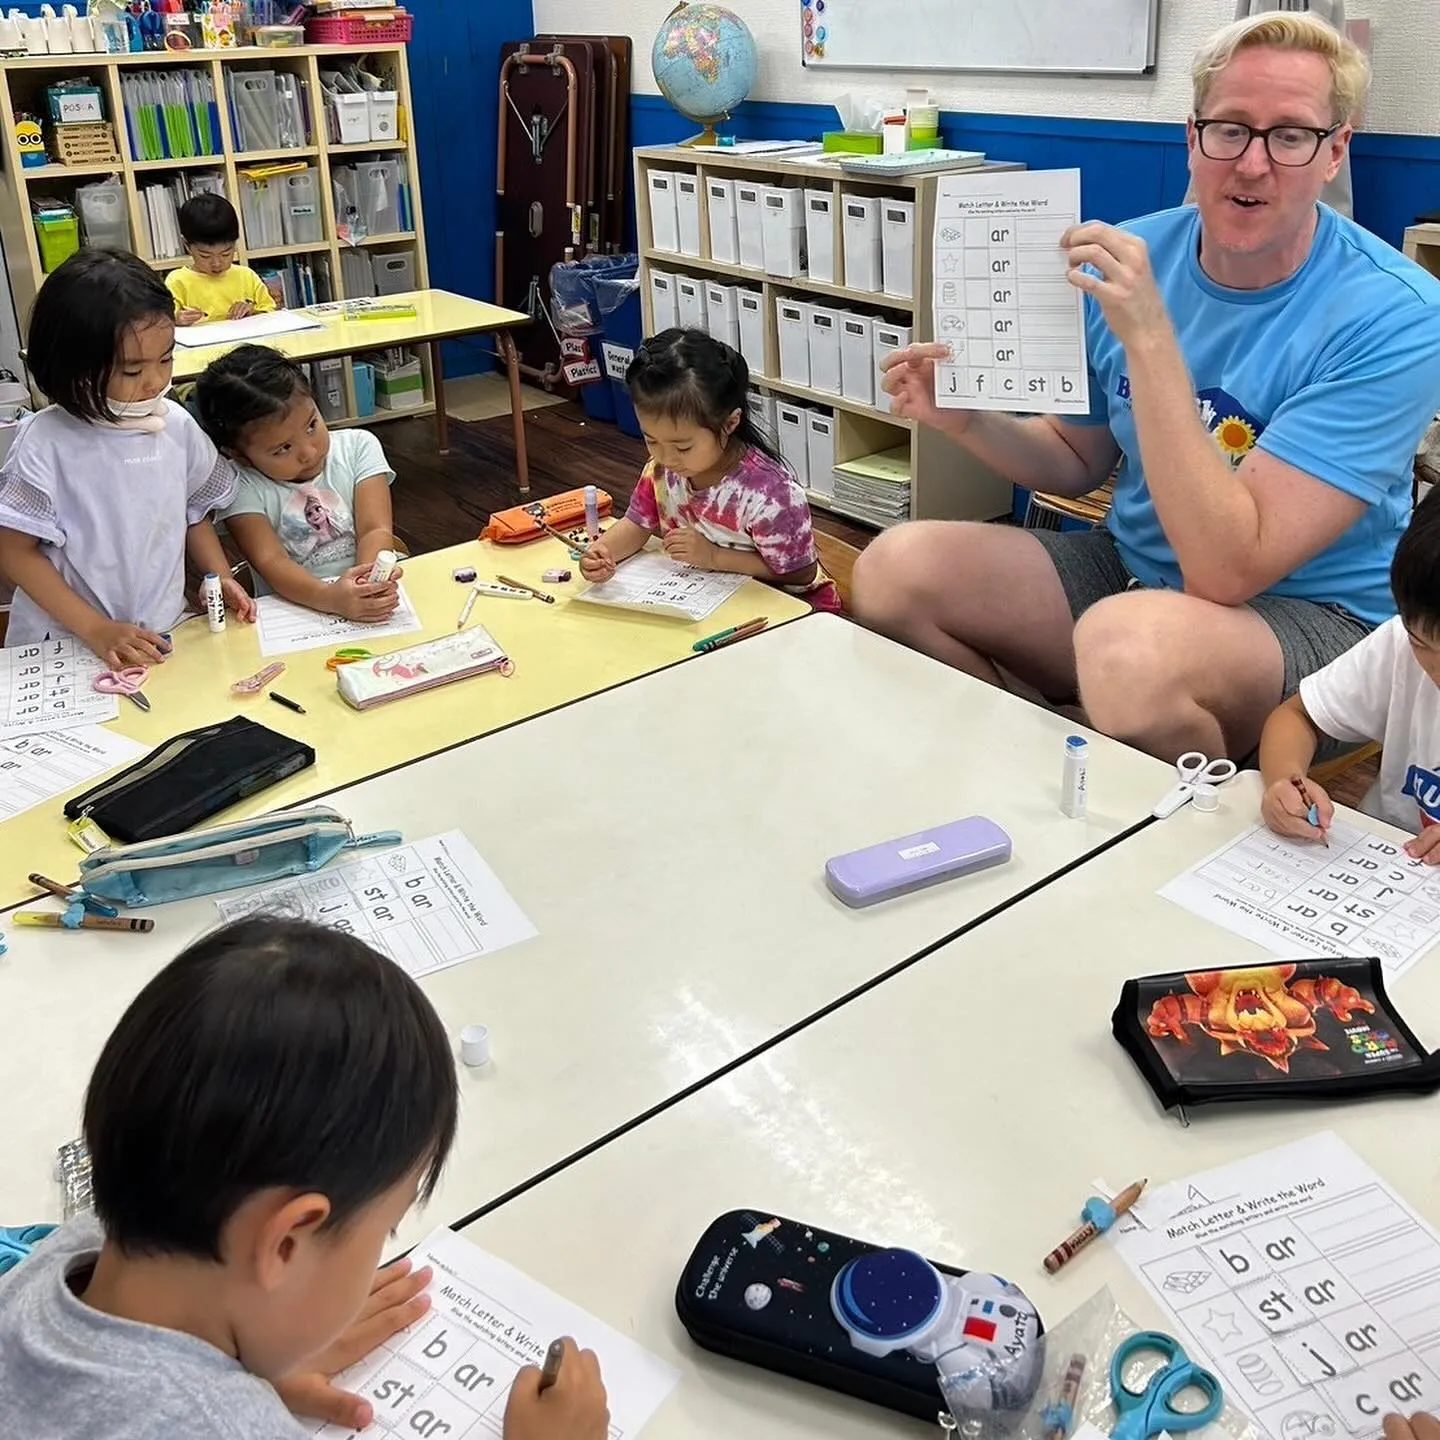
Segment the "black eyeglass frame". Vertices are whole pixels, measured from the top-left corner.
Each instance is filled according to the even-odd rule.
[[[1272,162],[1285,168],[1302,168],[1314,161],[1323,143],[1343,127],[1341,122],[1324,129],[1296,124],[1283,124],[1261,129],[1239,121],[1215,117],[1207,119],[1192,119],[1201,153],[1207,158],[1223,162],[1234,162],[1246,154],[1256,138],[1261,138],[1267,155]],[[1314,147],[1310,155],[1302,161],[1280,159],[1271,148],[1270,137],[1280,131],[1299,132],[1314,136]],[[1214,156],[1205,148],[1205,134],[1208,127],[1222,125],[1245,129],[1247,133],[1245,143],[1235,154],[1227,156]]]

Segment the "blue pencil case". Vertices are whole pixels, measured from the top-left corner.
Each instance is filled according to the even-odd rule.
[[[316,871],[344,852],[402,843],[401,833],[393,830],[356,835],[349,821],[329,806],[317,805],[194,830],[173,836],[96,850],[80,863],[80,887],[91,896],[130,908],[156,905],[269,882]]]

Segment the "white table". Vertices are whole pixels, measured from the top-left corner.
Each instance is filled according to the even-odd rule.
[[[1062,818],[1057,803],[1066,722],[837,619],[819,615],[348,788],[330,798],[362,830],[397,827],[411,840],[462,827],[539,929],[539,938],[424,981],[451,1034],[476,1021],[491,1027],[495,1060],[483,1071],[461,1071],[463,1117],[454,1156],[428,1216],[409,1219],[400,1238],[410,1244],[439,1218],[452,1222],[696,1084],[860,985],[1098,847],[1150,809],[1174,772],[1112,741],[1091,739],[1091,814],[1085,822]],[[156,911],[154,935],[36,932],[5,925],[12,951],[0,964],[0,1086],[8,1114],[0,1149],[0,1213],[24,1219],[47,1218],[59,1204],[51,1166],[57,1146],[76,1134],[83,1089],[96,1054],[127,1002],[160,966],[217,917],[212,902],[203,900]],[[1016,855],[1010,864],[861,913],[843,908],[822,883],[827,856],[972,813],[987,814],[1011,832]]]
[[[1043,1275],[1041,1257],[1071,1229],[1096,1176],[1117,1187],[1144,1175],[1155,1183],[1192,1174],[1324,1129],[1334,1129],[1432,1221],[1440,1224],[1440,1112],[1432,1098],[1318,1106],[1230,1106],[1197,1113],[1188,1129],[1163,1113],[1108,1028],[1122,982],[1133,975],[1258,961],[1265,952],[1156,896],[1156,888],[1253,822],[1260,786],[1253,772],[1227,788],[1221,812],[1205,817],[1188,808],[1109,852],[465,1229],[463,1233],[661,1355],[682,1370],[682,1382],[645,1432],[645,1440],[751,1435],[857,1440],[923,1435],[916,1422],[704,1352],[692,1343],[675,1317],[674,1292],[682,1267],[708,1222],[729,1209],[752,1208],[876,1242],[908,1246],[955,1266],[998,1270],[1025,1288],[1050,1323],[1061,1319],[1104,1284],[1140,1323],[1161,1319],[1121,1261],[1101,1241],[1053,1278]],[[1391,990],[1422,1042],[1440,1043],[1440,953],[1434,952]]]

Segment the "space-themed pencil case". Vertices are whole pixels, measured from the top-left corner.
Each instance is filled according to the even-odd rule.
[[[1431,1093],[1440,1087],[1440,1064],[1421,1044],[1387,995],[1380,958],[1321,958],[1149,976],[1127,980],[1112,1016],[1112,1031],[1166,1110],[1227,1101],[1286,1100],[1338,1100],[1395,1092]]]
[[[1023,1409],[1033,1394],[1042,1370],[1041,1319],[1020,1289],[997,1276],[937,1264],[910,1250],[882,1248],[759,1210],[734,1210],[719,1217],[704,1231],[677,1284],[676,1309],[691,1338],[702,1348],[919,1418],[933,1421],[946,1406],[938,1381],[944,1372],[950,1394],[963,1394],[973,1409]]]

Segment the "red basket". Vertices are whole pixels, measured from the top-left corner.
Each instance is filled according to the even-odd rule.
[[[360,46],[409,42],[413,28],[413,16],[402,11],[391,18],[380,20],[367,19],[362,11],[338,15],[310,18],[305,25],[306,43],[318,45],[355,45]]]

